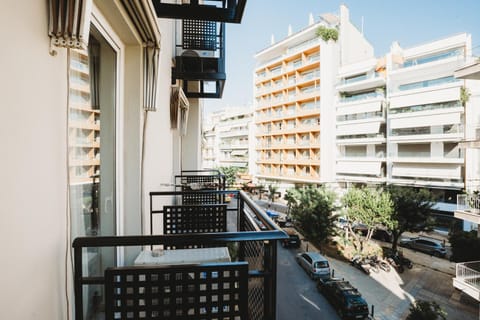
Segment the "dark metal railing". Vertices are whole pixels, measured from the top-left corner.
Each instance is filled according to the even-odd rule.
[[[230,216],[231,227],[227,232],[128,236],[81,237],[75,239],[73,243],[74,253],[74,271],[75,313],[76,319],[88,319],[92,314],[92,309],[96,316],[104,314],[105,306],[104,296],[106,283],[104,274],[107,268],[116,268],[120,267],[141,268],[133,265],[134,256],[144,248],[202,248],[223,246],[228,248],[231,263],[248,262],[248,319],[276,319],[276,280],[277,240],[286,238],[285,233],[274,224],[263,210],[256,204],[243,191],[215,190],[203,190],[195,192],[210,193],[222,196],[228,194],[233,195],[233,199],[228,205],[227,211]],[[151,204],[155,205],[159,196],[166,206],[181,200],[184,195],[192,192],[173,191],[169,192],[150,192]],[[89,271],[92,255],[104,255],[104,250],[110,250],[105,253],[115,257],[110,264],[104,262],[100,264],[100,270],[94,273]],[[160,268],[169,268],[175,272],[176,265],[163,266]],[[158,212],[152,207],[151,217],[164,212]],[[199,267],[196,263],[192,268]]]

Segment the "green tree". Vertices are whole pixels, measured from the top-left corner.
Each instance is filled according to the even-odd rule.
[[[269,193],[268,196],[269,200],[273,203],[275,200],[278,189],[278,186],[274,185],[275,184],[271,184],[269,185],[268,186]]]
[[[227,187],[234,185],[236,182],[236,178],[237,174],[240,170],[240,168],[238,167],[231,166],[229,167],[219,167],[218,170],[225,176],[226,184]]]
[[[297,225],[301,228],[305,236],[312,240],[316,241],[320,244],[326,241],[330,235],[334,234],[334,228],[333,224],[335,217],[331,216],[334,209],[335,194],[334,192],[323,187],[319,188],[315,188],[310,186],[310,187],[295,190],[290,192],[290,196],[292,197],[291,214],[295,220]]]
[[[392,219],[393,203],[390,197],[389,193],[376,189],[364,187],[365,188],[353,188],[349,189],[342,199],[346,217],[353,223],[361,223],[367,227],[367,235],[364,237],[354,232],[352,228],[352,223],[347,226],[354,239],[353,243],[356,250],[360,253],[362,253],[366,242],[370,240],[374,231],[379,225],[383,225],[390,229],[394,227],[394,222]]]
[[[410,312],[406,319],[407,320],[446,320],[446,313],[436,302],[432,301],[417,300],[414,305],[413,303],[409,308]]]
[[[433,204],[433,196],[428,190],[408,187],[393,186],[389,186],[388,191],[394,204],[394,212],[392,216],[396,223],[391,229],[393,238],[392,243],[392,250],[396,251],[398,246],[398,242],[404,231],[417,231],[419,227],[427,224],[431,215],[431,208]]]
[[[289,215],[293,206],[296,204],[296,200],[299,196],[299,189],[295,188],[287,189],[284,195],[284,200],[287,201],[287,215]]]

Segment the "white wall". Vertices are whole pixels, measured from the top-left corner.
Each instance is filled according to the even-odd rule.
[[[2,51],[0,82],[2,101],[0,108],[0,136],[2,143],[0,201],[0,249],[2,253],[2,263],[0,275],[0,314],[2,319],[67,319],[67,308],[65,286],[65,268],[72,263],[65,258],[65,250],[72,245],[67,237],[66,218],[68,214],[67,201],[67,49],[58,48],[56,57],[49,54],[48,21],[46,1],[26,0],[21,2],[6,0],[0,14],[0,23],[5,31],[1,33]],[[143,122],[144,116],[141,104],[141,49],[116,7],[117,2],[93,1],[121,41],[124,51],[120,57],[119,110],[120,115],[117,158],[120,171],[118,181],[120,210],[124,213],[121,232],[127,234],[138,234],[141,230],[140,166]],[[159,23],[162,35],[162,46],[157,111],[148,114],[145,144],[145,169],[144,190],[147,202],[149,191],[158,190],[161,183],[173,182],[174,167],[179,167],[180,157],[172,152],[179,143],[178,135],[169,128],[169,107],[172,47],[171,21],[163,20]],[[72,287],[72,275],[68,272],[67,286]],[[70,306],[73,307],[73,293],[69,290]]]
[[[65,221],[67,192],[66,141],[67,82],[66,77],[66,50],[59,50],[56,57],[49,56],[49,46],[46,1],[20,1],[8,0],[1,3],[5,6],[0,11],[1,36],[0,85],[2,99],[0,109],[0,134],[2,150],[1,164],[0,209],[0,250],[2,254],[0,278],[0,313],[2,319],[65,319],[64,276],[66,237]]]

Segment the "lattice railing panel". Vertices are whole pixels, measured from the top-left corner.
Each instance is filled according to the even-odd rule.
[[[227,205],[204,205],[200,206],[188,205],[182,205],[180,206],[164,206],[163,220],[164,234],[188,234],[192,233],[225,232],[227,231]]]
[[[247,319],[248,309],[247,303],[248,299],[248,265],[243,262],[234,263],[203,265],[148,268],[138,267],[110,268],[105,270],[106,319],[158,319],[233,320],[240,320]]]

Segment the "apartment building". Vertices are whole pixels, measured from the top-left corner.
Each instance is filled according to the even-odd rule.
[[[340,9],[340,15],[324,14],[319,22],[311,21],[306,28],[255,54],[256,64],[254,76],[255,115],[257,144],[256,175],[261,184],[277,184],[280,190],[285,190],[297,184],[311,184],[330,183],[335,181],[335,173],[332,169],[335,165],[335,123],[334,92],[336,84],[336,78],[341,58],[350,61],[372,55],[373,51],[370,45],[350,22],[348,8],[342,5]],[[338,41],[331,39],[322,39],[318,32],[323,28],[336,30],[340,35]],[[344,54],[340,51],[343,45],[346,49]],[[355,52],[359,55],[354,57],[351,52]]]
[[[204,120],[204,125],[202,130],[203,138],[202,152],[203,156],[203,168],[230,167],[230,166],[242,168],[252,168],[251,157],[252,153],[249,149],[253,140],[253,111],[247,107],[229,107],[222,110],[214,112],[208,115],[208,119]]]
[[[387,182],[386,160],[387,156],[386,113],[387,106],[386,99],[386,71],[384,59],[371,58],[350,64],[341,64],[338,75],[336,113],[336,142],[337,146],[336,167],[336,178],[338,183],[346,188],[348,183],[360,183],[381,184]]]
[[[218,138],[218,157],[217,162],[219,166],[230,166],[242,168],[250,168],[250,157],[251,153],[249,150],[250,142],[253,141],[253,111],[249,108],[227,108],[222,114],[216,126]]]
[[[455,78],[453,73],[471,56],[471,37],[466,34],[461,34],[405,49],[397,43],[392,44],[390,52],[384,57],[377,59],[373,57],[353,64],[342,64],[339,70],[337,90],[337,182],[377,184],[391,184],[432,189],[438,200],[433,209],[452,215],[457,194],[475,182],[475,158],[468,157],[458,143],[473,133],[479,124],[477,112],[468,101],[462,101],[462,92],[473,90],[475,85]]]

